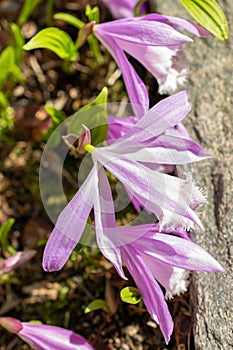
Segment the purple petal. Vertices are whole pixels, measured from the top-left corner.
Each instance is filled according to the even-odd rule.
[[[103,36],[107,35],[113,39],[118,41],[118,39],[122,41],[128,42],[128,45],[137,44],[143,45],[160,46],[174,46],[178,47],[182,44],[193,41],[192,39],[180,33],[171,26],[163,22],[155,21],[150,19],[148,15],[145,17],[139,17],[124,19],[117,20],[109,22],[99,24],[95,26],[95,33],[98,38],[99,34]],[[138,52],[139,57],[141,52]]]
[[[143,300],[152,319],[159,323],[160,328],[167,344],[169,342],[170,336],[173,330],[173,322],[161,289],[152,274],[143,261],[143,260],[137,251],[131,246],[121,248],[122,252],[122,256],[127,268],[134,279],[142,296]]]
[[[184,54],[182,50],[172,46],[164,47],[166,46],[143,46],[139,44],[129,45],[128,46],[128,42],[125,42],[118,39],[117,41],[123,50],[139,61],[157,80],[159,84],[159,93],[161,94],[169,93],[176,90],[186,82],[186,77],[188,69],[188,65]]]
[[[136,5],[137,1],[138,0],[121,0],[113,1],[105,0],[101,0],[101,1],[109,10],[114,18],[117,19],[130,17],[134,15],[134,6]]]
[[[124,150],[124,155],[131,158],[131,159],[139,162],[148,163],[179,165],[200,161],[207,158],[211,157],[210,153],[206,151],[198,144],[191,140],[187,140],[180,137],[176,137],[167,135],[161,135],[153,140],[145,142],[141,148],[138,147],[138,145],[125,147]]]
[[[191,139],[187,129],[184,125],[183,123],[179,123],[174,127],[170,128],[165,131],[165,133],[166,135],[182,137],[183,138],[189,140]]]
[[[130,117],[121,117],[109,116],[108,119],[108,133],[106,139],[108,142],[108,144],[110,144],[116,140],[122,138],[125,134],[128,131],[137,123],[138,119],[139,118],[128,116]]]
[[[105,172],[101,165],[98,169],[98,192],[95,199],[94,204],[95,223],[95,227],[97,242],[98,246],[102,253],[115,267],[117,271],[122,278],[127,279],[123,271],[120,250],[119,246],[120,244],[118,238],[116,234],[116,229],[114,208],[112,195],[110,186]]]
[[[101,0],[102,3],[108,8],[112,15],[115,19],[125,18],[134,16],[134,8],[136,5],[138,0],[117,0],[113,1],[105,0]],[[140,6],[140,14],[146,13],[147,12],[146,3],[142,3]]]
[[[170,211],[181,215],[191,220],[201,227],[202,227],[201,223],[196,214],[189,206],[190,199],[186,192],[188,190],[192,191],[192,183],[175,177],[159,173],[120,155],[105,151],[106,148],[96,148],[94,152],[95,156],[102,164],[105,167],[121,181],[127,189],[128,187],[130,191],[141,202],[145,209],[156,214],[159,219],[161,220],[163,216],[163,209],[166,209]]]
[[[183,28],[190,32],[191,33],[196,35],[199,37],[206,37],[211,35],[211,33],[204,28],[198,24],[192,22],[185,19],[180,18],[171,16],[167,16],[156,14],[150,14],[144,17],[143,16],[143,20],[147,20],[158,21],[169,24],[170,25],[174,28],[177,29]]]
[[[180,136],[186,139],[190,139],[190,136],[187,129],[184,125],[183,123],[178,123],[176,126],[176,130],[179,132]]]
[[[161,233],[161,229],[160,230],[159,224],[141,224],[143,225],[128,226],[130,225],[124,226],[117,226],[117,233],[119,237],[119,239],[122,245],[128,244],[138,240],[143,236],[148,237],[152,237],[156,236],[157,233]],[[162,231],[165,234],[171,234],[182,238],[191,241],[190,237],[189,237],[187,232],[185,232],[177,230],[170,230],[165,228]]]
[[[117,234],[119,238],[119,240],[123,246],[129,243],[131,243],[138,240],[139,239],[150,231],[151,231],[154,233],[156,231],[160,232],[156,224],[143,224],[145,225],[141,225],[129,226],[130,225],[122,226],[117,226]]]
[[[186,270],[169,265],[159,260],[155,261],[148,256],[144,255],[142,257],[146,265],[150,270],[153,275],[158,281],[160,284],[166,288],[166,298],[170,298],[175,295],[179,295],[180,293],[184,293],[187,289],[189,282],[188,277],[189,279],[190,272]]]
[[[208,272],[223,272],[223,269],[219,263],[209,254],[203,249],[196,244],[192,242],[182,238],[166,234],[161,234],[157,233],[152,237],[148,237],[144,235],[143,237],[135,242],[134,243],[135,248],[144,254],[168,264],[177,267],[189,270],[203,271]]]
[[[132,145],[132,141],[136,144],[141,145],[148,140],[153,139],[157,136],[160,135],[170,128],[173,127],[182,121],[191,108],[188,100],[187,91],[182,91],[164,99],[157,104],[153,107],[141,118],[139,120],[136,125],[129,130],[124,136],[124,140],[120,140],[108,147],[116,152],[129,144]]]
[[[64,265],[69,257],[70,254],[79,241],[85,227],[90,212],[93,206],[96,194],[97,170],[95,165],[84,182],[74,197],[67,205],[61,213],[45,247],[43,259],[43,267],[45,271],[56,271],[61,269]]]
[[[79,335],[69,330],[63,328],[42,324],[35,324],[26,322],[22,322],[23,327],[18,334],[18,336],[30,345],[33,349],[38,350],[56,349],[69,350],[93,350],[93,347],[88,343],[86,339]]]
[[[141,209],[143,206],[139,200],[133,195],[129,189],[125,187],[125,190],[130,199],[131,202],[135,209],[138,213],[142,210]]]
[[[108,133],[106,139],[108,143],[108,144],[112,144],[115,140],[122,138],[125,134],[128,131],[135,125],[138,119],[135,117],[119,117],[109,116],[108,119]],[[130,189],[125,188],[126,191],[133,205],[138,213],[141,211],[141,204],[133,195],[129,190]]]
[[[129,62],[124,52],[115,41],[114,39],[103,33],[96,30],[95,33],[98,39],[104,44],[111,54],[117,63],[122,73],[128,94],[130,100],[133,105],[134,112],[135,116],[141,117],[143,115],[142,111],[147,111],[149,107],[149,101],[147,89],[135,70]],[[95,27],[98,28],[98,25]]]

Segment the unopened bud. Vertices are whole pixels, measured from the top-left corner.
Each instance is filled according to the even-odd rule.
[[[79,138],[78,151],[78,152],[82,154],[86,152],[84,151],[86,151],[90,152],[82,146],[89,145],[91,144],[91,136],[90,131],[83,123],[82,125],[84,129],[84,131]]]
[[[12,333],[16,333],[16,334],[20,332],[21,329],[22,331],[23,326],[21,322],[18,320],[14,318],[8,317],[0,317],[0,325],[8,331]]]

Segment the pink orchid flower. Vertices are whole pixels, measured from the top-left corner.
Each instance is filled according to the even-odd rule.
[[[159,84],[159,93],[168,93],[175,90],[182,85],[185,80],[187,69],[187,64],[185,60],[183,52],[181,50],[183,44],[192,42],[192,39],[177,30],[184,29],[193,34],[200,36],[206,36],[210,33],[199,26],[192,23],[184,19],[155,14],[151,14],[143,17],[134,17],[112,21],[95,25],[93,29],[95,35],[109,51],[117,63],[122,73],[131,104],[143,106],[148,111],[149,103],[146,87],[127,58],[126,53],[130,55],[140,62],[157,80]]]
[[[125,278],[121,263],[121,253],[119,247],[118,237],[116,231],[114,205],[110,188],[105,169],[112,173],[143,206],[148,211],[155,214],[161,227],[185,227],[195,223],[202,228],[202,225],[195,211],[197,206],[203,201],[203,197],[190,178],[180,178],[152,170],[149,165],[159,164],[176,165],[186,164],[208,158],[209,154],[193,141],[174,136],[163,134],[166,130],[181,122],[190,109],[186,92],[182,91],[163,100],[146,113],[122,138],[105,147],[95,147],[91,145],[83,145],[84,150],[90,152],[93,162],[93,167],[76,194],[60,214],[54,229],[46,245],[43,260],[43,268],[47,271],[53,271],[61,269],[69,257],[71,252],[79,241],[85,228],[90,212],[94,207],[96,239],[99,247],[103,254],[110,254],[109,258],[121,276]]]
[[[145,304],[153,320],[158,323],[166,341],[168,344],[173,328],[173,322],[170,314],[162,291],[158,283],[165,287],[168,297],[184,292],[187,288],[188,283],[185,277],[187,276],[187,270],[211,272],[223,272],[223,268],[214,258],[198,245],[190,241],[183,238],[174,236],[172,231],[172,235],[160,231],[158,225],[141,225],[139,226],[131,226],[117,227],[117,233],[119,240],[122,244],[120,248],[122,257],[125,264],[135,281],[139,289]],[[130,235],[132,238],[132,242],[128,243]]]

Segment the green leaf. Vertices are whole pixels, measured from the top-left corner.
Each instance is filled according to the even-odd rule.
[[[74,116],[73,120],[72,120],[68,129],[68,134],[73,133],[79,136],[82,134],[83,130],[82,124],[86,125],[90,129],[91,133],[92,145],[96,146],[102,142],[105,141],[108,130],[107,117],[106,105],[107,101],[107,94],[108,92],[105,86],[100,93],[92,103],[86,105],[77,112]]]
[[[6,80],[9,75],[10,75],[10,71],[11,67],[15,64],[14,59],[14,52],[13,48],[9,46],[3,50],[0,56],[0,73],[1,71],[0,78],[0,89]]]
[[[49,27],[51,28],[46,28],[37,33],[23,48],[26,50],[30,50],[38,48],[45,48],[49,49],[58,55],[61,59],[73,61],[77,58],[78,55],[77,48],[74,44],[70,36],[65,32],[55,27]]]
[[[97,299],[93,301],[85,308],[84,313],[86,314],[99,309],[108,309],[108,307],[105,301],[106,300],[99,299]]]
[[[47,243],[47,239],[39,239],[37,242],[37,246],[40,247],[45,247],[46,243]]]
[[[50,115],[55,126],[57,126],[62,123],[65,119],[64,113],[62,111],[55,108],[53,106],[45,105],[44,107],[48,114]]]
[[[65,13],[58,13],[53,16],[53,18],[58,20],[62,20],[67,23],[71,25],[72,25],[78,29],[81,29],[85,24],[84,22],[72,15]]]
[[[122,289],[120,293],[121,300],[124,302],[132,304],[136,304],[140,302],[142,298],[141,297],[140,293],[137,288],[133,287],[126,287]]]
[[[88,43],[92,52],[93,56],[94,57],[96,62],[101,65],[102,64],[104,63],[104,59],[101,54],[99,47],[98,41],[93,34],[90,34],[87,38]],[[62,20],[71,25],[72,25],[78,29],[80,29],[84,27],[85,23],[72,15],[64,13],[58,13],[54,15],[54,17],[55,19]]]
[[[63,112],[62,111],[55,108],[53,106],[45,105],[44,107],[50,116],[53,122],[53,126],[48,130],[44,133],[44,136],[47,141],[50,137],[50,147],[54,148],[58,146],[61,141],[61,134],[60,130],[57,130],[54,134],[54,130],[65,120],[65,116]]]
[[[15,254],[16,252],[13,247],[11,247],[8,241],[8,234],[15,221],[15,219],[13,218],[11,218],[9,219],[1,225],[0,230],[0,240],[1,246],[7,249],[10,254]]]
[[[193,18],[209,31],[216,36],[219,40],[227,40],[229,32],[228,25],[226,18],[223,12],[215,0],[180,0],[180,1],[186,9],[192,16]]]
[[[30,320],[29,323],[36,324],[40,324],[38,325],[42,324],[42,321],[38,320]]]
[[[0,56],[0,89],[1,89],[3,85],[8,78],[9,77],[13,78],[13,81],[17,80],[18,81],[23,81],[23,78],[20,70],[18,66],[16,65],[15,60],[15,51],[13,47],[11,46],[7,46],[2,52]]]
[[[14,47],[15,55],[15,62],[18,64],[20,64],[24,55],[23,46],[25,42],[24,38],[21,32],[20,28],[17,24],[13,23],[10,24],[11,28],[14,38],[14,42],[12,46]]]
[[[18,66],[16,65],[18,64],[14,64],[11,69],[10,76],[11,74],[12,80],[20,81],[18,82],[23,82],[24,80],[24,79],[20,70]]]
[[[100,21],[100,17],[99,8],[96,6],[92,8],[91,7],[89,4],[86,7],[85,14],[87,17],[89,21],[95,21],[97,25]]]
[[[5,95],[1,90],[0,93],[0,108],[1,106],[4,110],[5,109],[9,106],[9,103]],[[1,111],[1,108],[0,109]]]
[[[20,15],[18,19],[18,23],[21,27],[24,24],[33,12],[35,8],[39,3],[42,0],[25,0],[24,3],[23,7],[21,11]]]
[[[107,99],[108,91],[107,87],[104,87],[94,101],[89,104],[86,105],[81,108],[80,111],[83,110],[84,110],[92,106],[95,106],[101,104],[105,104],[107,103]]]
[[[9,232],[15,221],[15,219],[13,218],[11,218],[9,219],[0,226],[0,239],[2,246],[4,246],[8,245],[8,239],[7,237]]]

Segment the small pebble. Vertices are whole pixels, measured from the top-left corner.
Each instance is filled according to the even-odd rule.
[[[130,325],[124,328],[126,334],[127,334],[132,337],[133,337],[137,334],[139,330],[139,326],[137,325]]]

